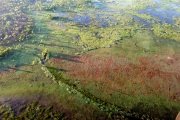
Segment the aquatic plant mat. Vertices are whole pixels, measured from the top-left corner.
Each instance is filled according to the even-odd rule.
[[[0,15],[0,119],[6,120],[9,119],[17,120],[22,119],[52,119],[56,120],[63,119],[77,119],[81,120],[88,119],[111,119],[116,120],[133,119],[155,119],[174,120],[180,109],[180,24],[180,5],[178,0],[150,0],[146,1],[136,0],[70,0],[40,0],[36,1],[32,0],[0,0]]]

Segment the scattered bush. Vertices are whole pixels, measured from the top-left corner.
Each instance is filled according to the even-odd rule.
[[[12,48],[10,47],[6,48],[0,48],[0,58],[2,58],[6,56],[11,50],[12,52]]]

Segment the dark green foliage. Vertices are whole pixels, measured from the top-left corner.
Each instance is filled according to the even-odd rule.
[[[10,54],[8,53],[12,51],[12,48],[10,47],[6,48],[0,48],[0,58],[2,58],[6,56],[8,54]]]
[[[53,18],[51,14],[47,14],[46,17],[48,20],[52,20],[52,18]]]
[[[154,104],[152,100],[151,102],[148,103],[140,102],[133,108],[133,112],[134,111],[140,114],[141,115],[143,115],[145,113],[148,115],[161,119],[168,120],[174,120],[176,116],[178,113],[178,108],[173,106],[174,107],[169,107],[166,105],[159,105],[155,103]]]
[[[0,118],[4,119],[5,120],[9,119],[14,120],[22,120],[26,119],[31,120],[40,120],[45,119],[43,120],[55,119],[59,120],[64,119],[66,119],[65,114],[61,113],[55,113],[53,112],[53,108],[52,106],[46,107],[42,105],[36,101],[32,101],[25,105],[21,105],[18,110],[13,109],[13,106],[6,104],[0,106]]]
[[[30,5],[24,1],[12,1],[6,0],[8,1],[1,1],[0,4],[4,4],[3,5],[2,9],[0,6],[0,13],[1,11],[0,18],[0,44],[7,45],[11,44],[15,42],[22,41],[30,37],[32,33],[33,28],[33,24],[32,20],[28,15],[24,13],[23,8],[25,8],[25,6]],[[6,3],[3,3],[4,2]]]

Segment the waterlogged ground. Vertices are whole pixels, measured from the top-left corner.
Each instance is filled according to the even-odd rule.
[[[1,30],[0,37],[0,119],[93,119],[161,119],[174,120],[180,109],[180,49],[180,5],[178,0],[151,0],[145,1],[129,0],[125,1],[119,0],[114,1],[110,0],[71,0],[67,1],[63,0],[17,1],[8,1],[1,0],[0,3],[5,5],[0,7]]]

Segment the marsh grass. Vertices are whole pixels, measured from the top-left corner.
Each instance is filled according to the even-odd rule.
[[[88,88],[86,86],[87,91],[80,88],[74,84],[69,82],[69,80],[62,77],[61,74],[53,70],[55,68],[49,67],[48,68],[56,78],[58,80],[59,80],[67,85],[66,87],[71,86],[72,86],[72,92],[75,91],[85,96],[84,100],[85,99],[88,99],[87,98],[95,102],[95,104],[100,105],[100,109],[105,112],[105,111],[111,112],[112,115],[118,114],[121,116],[123,116],[129,118],[143,117],[144,115],[144,118],[149,118],[166,119],[168,116],[168,119],[174,119],[175,116],[178,112],[179,107],[178,102],[174,102],[166,100],[165,98],[161,97],[156,93],[154,92],[153,94],[155,95],[149,95],[143,96],[145,95],[141,95],[135,94],[137,95],[126,94],[119,92],[118,91],[118,95],[115,95],[111,96],[111,98],[108,98],[102,95],[105,95],[105,93],[101,94],[98,94],[96,90],[96,92],[88,89],[93,88],[94,88],[94,85]],[[116,106],[115,111],[111,110],[114,108],[111,106]],[[153,111],[156,110],[156,112],[155,113],[151,112]],[[98,91],[100,91],[104,88],[102,88]],[[89,93],[92,92],[93,92],[93,94]],[[171,114],[171,116],[169,115],[166,114]],[[134,115],[135,113],[136,117]],[[112,99],[114,100],[109,100]],[[130,111],[132,112],[127,112]],[[123,115],[122,113],[123,111]]]
[[[0,76],[1,82],[1,88],[0,86],[1,91],[0,93],[1,97],[0,101],[5,101],[3,100],[4,98],[6,102],[6,99],[10,100],[15,99],[24,99],[29,101],[34,100],[41,102],[45,104],[49,103],[49,104],[54,106],[56,110],[62,110],[66,113],[67,113],[68,118],[75,118],[79,119],[79,117],[85,119],[89,117],[93,118],[106,116],[107,115],[103,112],[99,111],[97,106],[93,106],[93,103],[89,103],[87,107],[87,101],[90,101],[81,97],[83,96],[80,93],[74,94],[74,91],[71,92],[67,89],[72,89],[65,85],[60,85],[56,83],[53,83],[52,79],[50,79],[46,77],[42,78],[41,75],[44,74],[42,70],[41,71],[40,66],[34,65],[34,67],[28,66],[24,67],[18,70],[26,69],[33,70],[34,73],[29,73],[27,75],[26,71],[19,71],[13,70],[6,73],[1,74],[1,78]],[[87,112],[90,115],[86,116]],[[28,114],[22,114],[22,116],[26,115]],[[8,77],[7,74],[11,74]],[[80,115],[82,116],[78,116],[78,114]],[[39,118],[37,117],[35,116],[35,118]],[[96,115],[93,114],[96,113]],[[38,116],[41,117],[41,115]],[[19,77],[22,76],[24,77]]]
[[[28,18],[29,22],[26,24],[34,25],[33,29],[30,29],[31,26],[27,26],[24,32],[33,33],[33,37],[23,41],[25,36],[17,36],[21,43],[12,45],[17,50],[10,56],[8,53],[10,49],[7,47],[0,50],[0,57],[9,55],[0,61],[1,72],[0,75],[0,97],[12,97],[34,99],[41,101],[41,98],[46,98],[55,103],[58,108],[65,110],[72,119],[83,119],[92,118],[96,119],[100,118],[123,119],[127,118],[132,119],[151,119],[155,118],[160,119],[174,119],[177,113],[180,108],[179,104],[179,85],[178,87],[179,73],[178,69],[179,61],[179,45],[178,41],[179,37],[179,24],[177,18],[176,26],[165,23],[159,24],[159,20],[152,18],[152,16],[138,13],[133,11],[143,9],[149,6],[156,7],[151,1],[144,1],[128,0],[131,2],[135,2],[135,4],[126,6],[114,6],[106,0],[99,1],[106,5],[104,13],[101,9],[94,9],[92,1],[75,0],[77,4],[71,4],[72,1],[54,0],[51,5],[42,1],[31,2],[20,0],[21,5],[15,8],[12,6],[18,16],[20,10],[23,10],[22,19],[15,15],[20,21]],[[92,22],[88,24],[82,24],[72,19],[79,13],[79,20],[82,15],[87,15],[87,10],[89,10],[88,14]],[[7,15],[3,19],[9,21],[1,23],[8,31],[13,23],[8,20],[12,19]],[[133,18],[133,15],[146,20],[150,26],[148,27]],[[48,60],[43,63],[41,62],[47,51],[43,52],[46,47],[51,55]],[[67,16],[63,18],[56,16],[56,12],[68,12]],[[100,10],[100,13],[102,21],[97,21],[96,15]],[[108,23],[106,27],[99,26],[99,23],[104,21]],[[52,73],[56,79],[54,83],[48,76]],[[9,36],[0,34],[6,41],[9,42]],[[113,11],[120,9],[126,11],[119,14]],[[113,8],[112,12],[106,11],[108,8]],[[119,22],[110,21],[115,18]],[[52,66],[53,67],[46,67],[41,64]],[[0,6],[1,10],[7,7]],[[152,23],[151,19],[157,22]],[[14,4],[8,4],[8,7]]]

